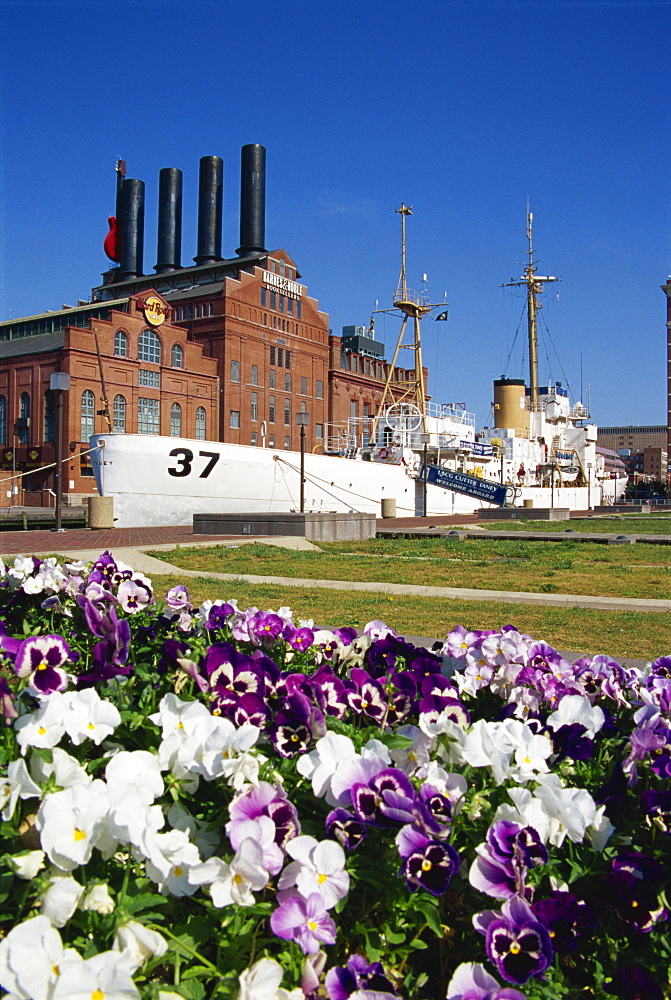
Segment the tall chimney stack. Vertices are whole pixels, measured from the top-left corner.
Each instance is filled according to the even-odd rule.
[[[265,234],[265,170],[266,148],[258,144],[249,144],[242,147],[241,156],[240,244],[236,254],[243,256],[264,250]]]
[[[198,244],[197,255],[194,259],[197,265],[213,263],[221,260],[222,231],[223,183],[223,160],[216,156],[205,156],[200,159],[198,225]]]
[[[157,261],[154,269],[158,274],[181,268],[182,197],[182,171],[176,168],[167,167],[161,169],[159,173],[158,222]]]
[[[143,276],[144,205],[145,186],[143,181],[135,179],[124,178],[121,191],[121,242],[122,252],[118,280]]]

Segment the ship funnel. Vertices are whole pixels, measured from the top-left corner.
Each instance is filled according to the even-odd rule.
[[[265,168],[266,148],[258,144],[249,144],[242,147],[241,156],[240,242],[237,254],[243,256],[264,250],[265,234]]]
[[[223,183],[223,160],[216,156],[204,156],[200,160],[198,221],[198,244],[197,255],[194,259],[197,265],[214,263],[221,260],[222,231]]]
[[[159,171],[158,223],[157,262],[154,268],[157,274],[181,268],[182,191],[182,171],[176,168],[168,167]]]
[[[525,380],[503,378],[494,381],[494,427],[501,429],[514,429],[519,436],[528,438],[530,429],[529,412],[525,406],[526,394]]]
[[[144,207],[144,198],[145,186],[143,181],[135,179],[124,178],[121,190],[121,259],[118,280],[143,276]]]

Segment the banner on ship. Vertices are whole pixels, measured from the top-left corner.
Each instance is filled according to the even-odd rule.
[[[484,500],[497,506],[504,506],[514,498],[515,488],[497,483],[464,473],[457,472],[433,465],[420,465],[419,478],[433,485]]]

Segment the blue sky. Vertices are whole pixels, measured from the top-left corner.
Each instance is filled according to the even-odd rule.
[[[500,287],[520,275],[525,261],[525,199],[530,198],[539,270],[563,279],[548,289],[540,323],[540,379],[568,382],[573,400],[590,395],[592,415],[599,424],[666,422],[666,342],[664,282],[671,271],[671,141],[668,40],[671,35],[671,4],[665,0],[351,0],[174,0],[56,2],[0,0],[1,61],[0,319],[33,314],[87,297],[107,264],[101,246],[114,205],[114,160],[125,157],[129,175],[146,181],[145,272],[156,261],[156,200],[159,168],[174,165],[184,170],[183,264],[195,256],[198,161],[202,155],[219,154],[225,161],[223,254],[232,257],[238,244],[240,146],[252,141],[267,147],[266,246],[288,250],[337,333],[343,324],[367,324],[373,308],[389,306],[400,266],[400,203],[414,207],[408,223],[408,282],[417,289],[425,272],[432,301],[449,300],[448,323],[424,322],[425,362],[431,370],[429,390],[435,401],[465,403],[480,425],[488,424],[493,378],[524,376],[522,290]],[[375,328],[392,353],[400,321],[382,314]]]

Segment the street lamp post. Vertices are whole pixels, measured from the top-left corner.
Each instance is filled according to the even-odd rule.
[[[430,435],[427,431],[420,433],[420,441],[423,446],[423,464],[424,468],[423,485],[423,517],[427,517],[427,451],[427,447],[430,442]]]
[[[50,387],[55,395],[55,486],[56,499],[55,524],[53,531],[59,532],[64,530],[61,526],[62,487],[62,480],[63,444],[62,440],[63,434],[63,392],[70,390],[70,374],[62,372],[53,372],[50,378]]]
[[[300,512],[304,514],[304,492],[305,478],[304,474],[305,452],[305,428],[309,423],[309,413],[302,411],[296,414],[296,424],[300,426]]]

